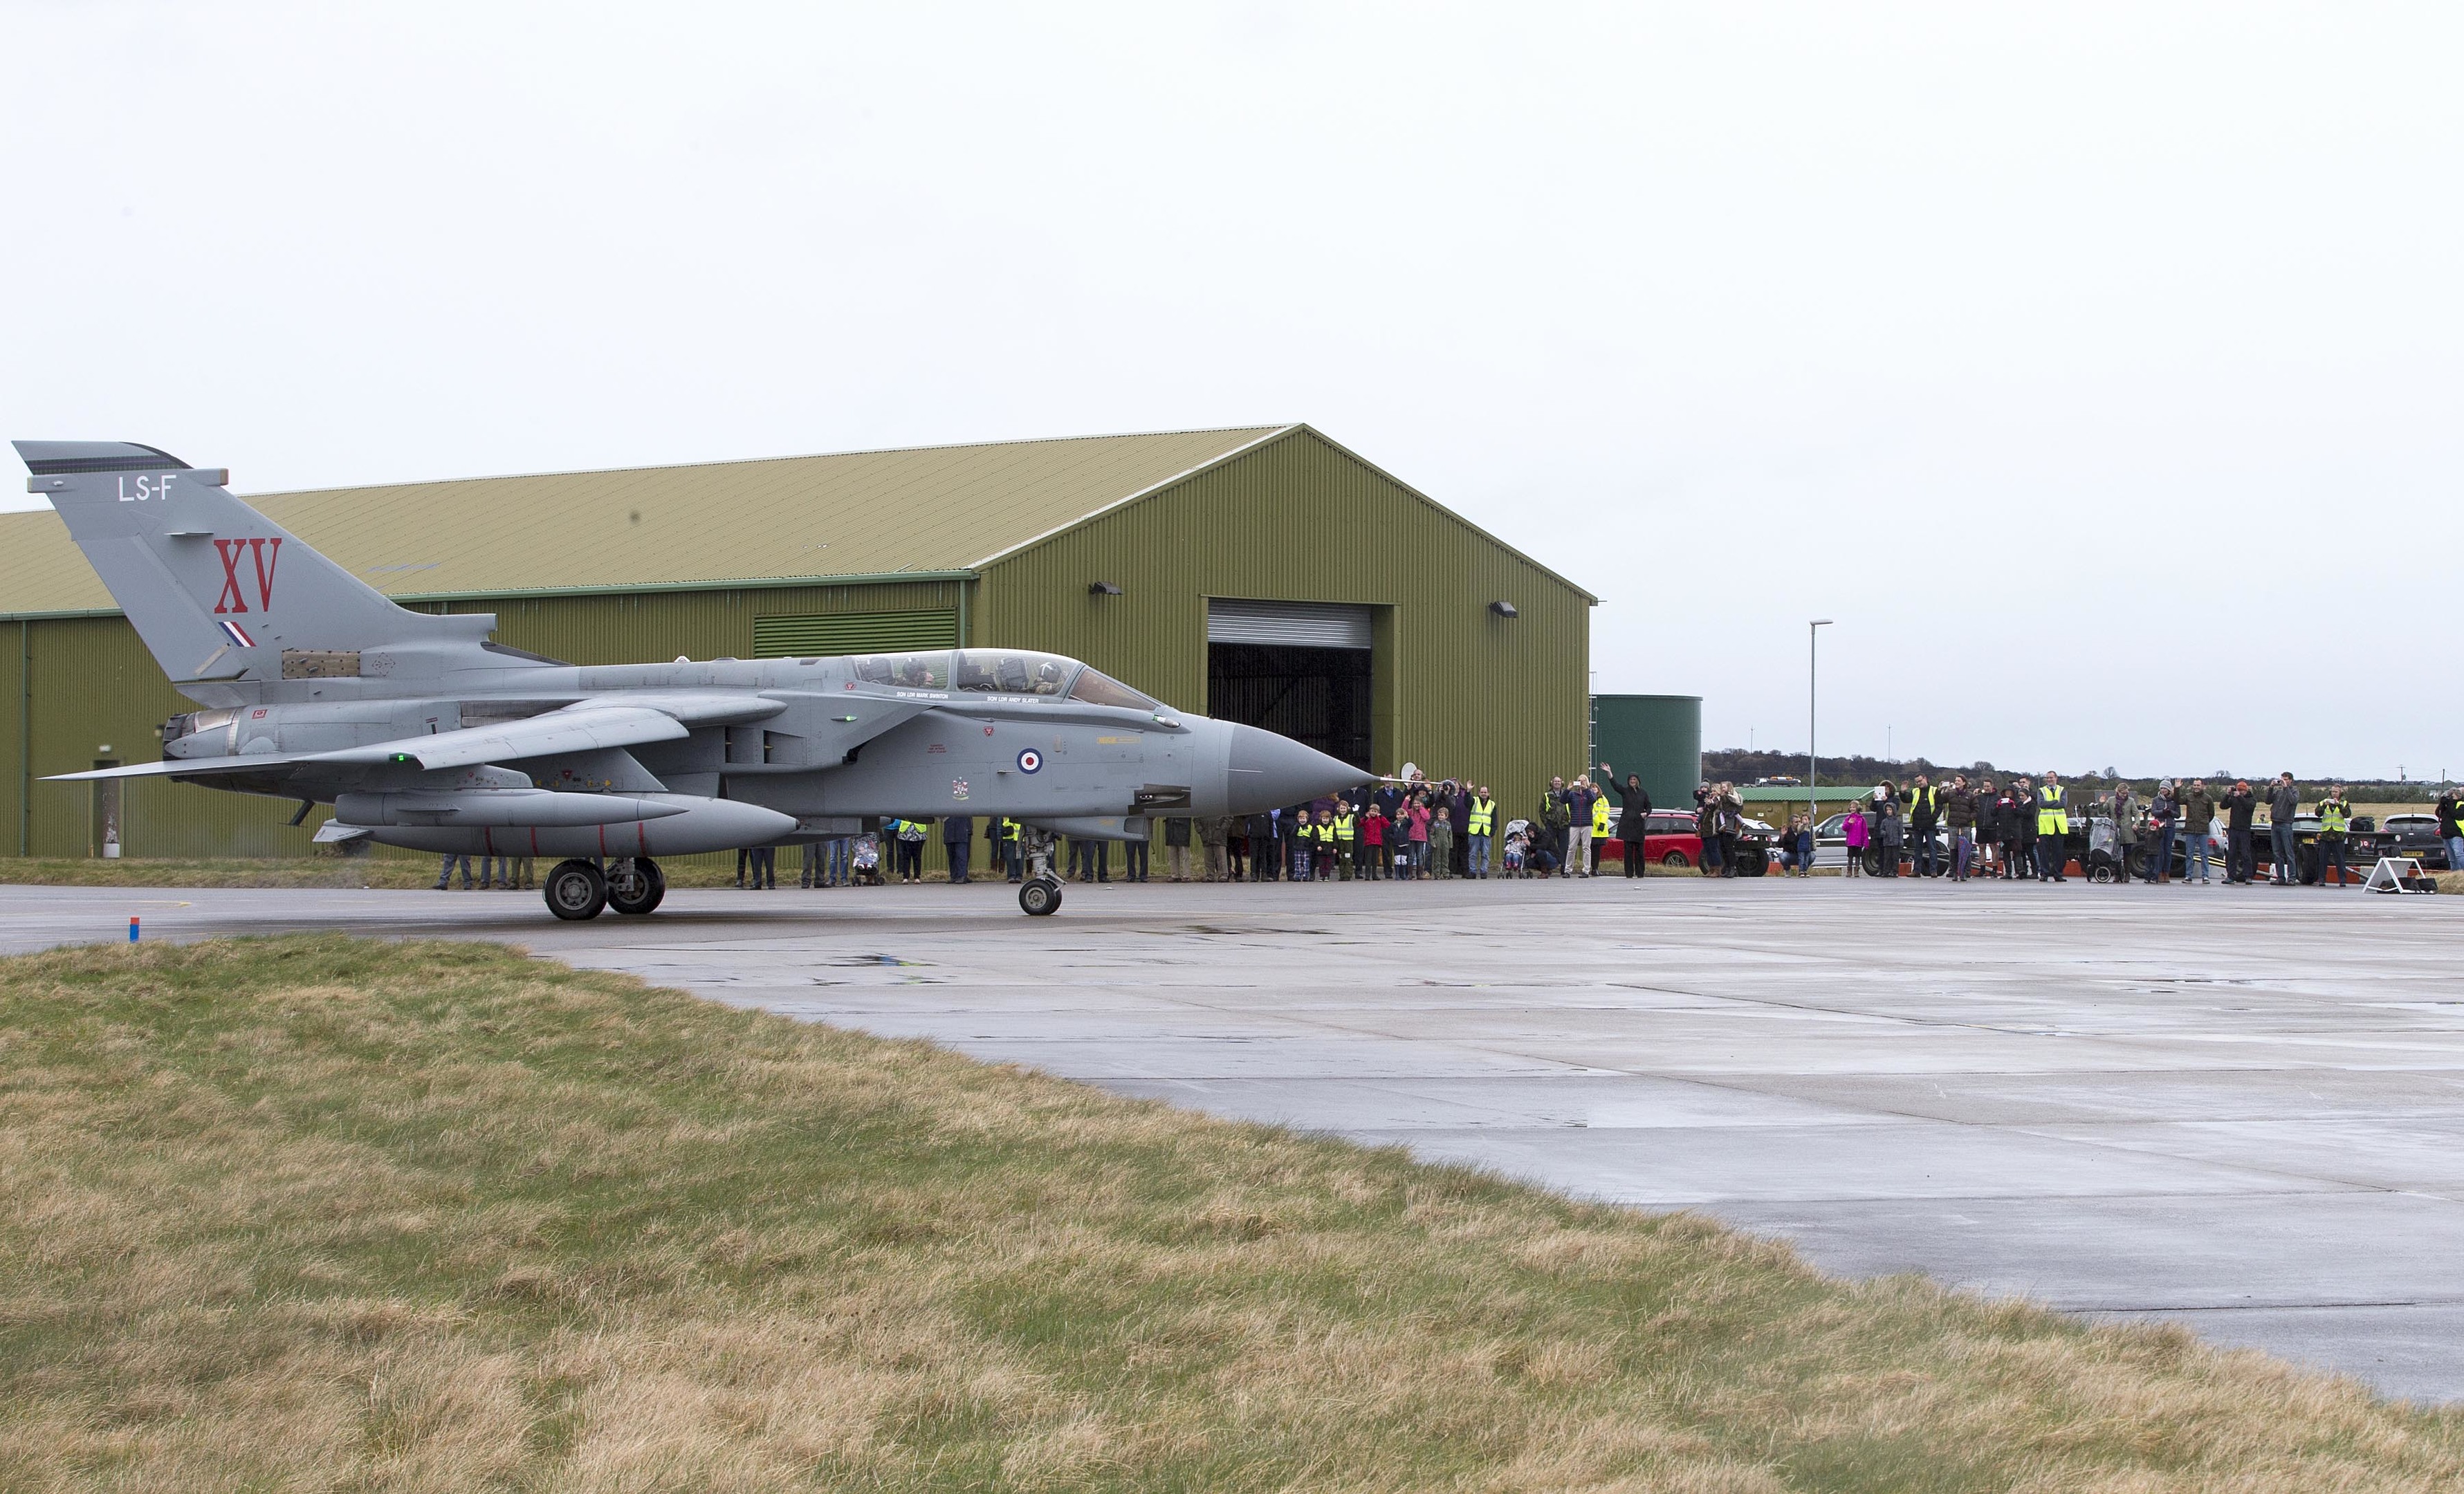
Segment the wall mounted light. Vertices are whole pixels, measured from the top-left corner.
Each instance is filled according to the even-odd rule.
[[[1513,619],[1519,615],[1516,607],[1509,602],[1501,600],[1491,602],[1487,607],[1493,614],[1506,619]]]
[[[1098,581],[1089,583],[1088,590],[1089,596],[1118,596],[1122,594],[1122,587],[1115,582]]]

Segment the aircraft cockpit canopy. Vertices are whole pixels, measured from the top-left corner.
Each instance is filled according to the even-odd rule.
[[[856,680],[898,688],[1034,695],[1146,712],[1164,710],[1158,702],[1079,662],[1060,655],[1010,649],[971,648],[956,650],[862,656],[850,661]]]
[[[1162,711],[1161,704],[1089,667],[1082,670],[1067,698],[1083,703],[1150,712]]]
[[[957,651],[955,689],[965,692],[1032,694],[1056,697],[1061,696],[1072,672],[1082,668],[1076,661],[1049,654],[1000,649],[976,648]]]
[[[912,689],[944,690],[949,688],[951,654],[944,649],[930,652],[864,656],[850,661],[854,678],[868,683]]]

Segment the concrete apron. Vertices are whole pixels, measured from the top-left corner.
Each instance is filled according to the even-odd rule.
[[[1793,1242],[1821,1268],[1853,1275],[1915,1270],[1979,1291],[2023,1294],[2082,1315],[2176,1319],[2220,1344],[2255,1346],[2426,1401],[2464,1398],[2464,900],[2286,889],[1657,878],[1645,881],[1071,888],[1057,917],[1023,918],[1009,887],[674,892],[653,917],[556,924],[533,894],[0,889],[0,948],[123,938],[132,912],[153,938],[299,929],[505,939],[579,965],[627,972],[732,1004],[912,1038],[1223,1115],[1271,1121],[1486,1167],[1582,1197],[1704,1214]]]

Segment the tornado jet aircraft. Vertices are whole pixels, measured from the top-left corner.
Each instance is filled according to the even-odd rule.
[[[1175,710],[1073,659],[1023,649],[974,648],[882,655],[573,666],[492,641],[493,614],[430,615],[404,609],[230,494],[226,470],[193,468],[154,448],[121,443],[18,441],[33,492],[47,497],[175,688],[200,707],[165,724],[164,761],[57,776],[55,781],[147,777],[298,802],[297,824],[319,803],[335,809],[319,841],[363,840],[429,851],[561,857],[543,883],[548,909],[563,919],[651,912],[666,890],[657,857],[811,841],[858,828],[867,817],[1009,816],[1025,824],[1039,851],[1052,832],[1127,841],[1149,814],[1238,815],[1293,803],[1362,780],[1361,770],[1271,732]],[[1062,890],[1039,863],[1020,896],[1027,913],[1054,912]]]

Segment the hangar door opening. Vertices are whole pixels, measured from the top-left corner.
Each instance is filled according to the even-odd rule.
[[[1209,599],[1208,626],[1208,715],[1276,732],[1371,772],[1374,632],[1368,606]]]

